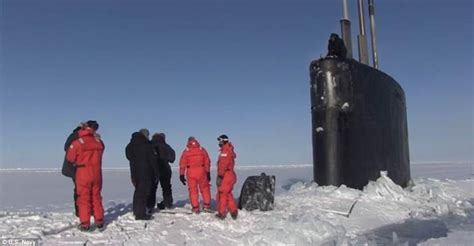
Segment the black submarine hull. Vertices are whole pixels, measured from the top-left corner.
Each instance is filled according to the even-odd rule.
[[[390,178],[396,183],[404,187],[408,185],[410,178],[410,172],[406,104],[404,91],[396,81],[385,73],[351,59],[321,58],[310,63],[312,128],[314,181],[320,185],[333,185],[338,186],[343,184],[349,187],[361,189],[371,180],[377,179],[380,175],[380,171],[387,171]]]

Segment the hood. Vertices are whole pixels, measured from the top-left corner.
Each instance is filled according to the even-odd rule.
[[[88,128],[81,129],[79,130],[78,135],[80,137],[89,136],[87,135],[93,136],[95,132],[95,130],[91,128],[87,127]]]
[[[155,134],[152,136],[152,140],[150,140],[154,143],[165,143],[165,140],[162,135],[158,134]]]
[[[187,144],[187,148],[200,148],[200,144],[199,143],[196,139],[192,138],[194,139],[190,139]]]
[[[131,141],[129,142],[136,144],[144,143],[148,143],[149,142],[147,138],[140,132],[134,132],[131,137]]]

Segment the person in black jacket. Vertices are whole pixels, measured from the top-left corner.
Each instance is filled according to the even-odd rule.
[[[74,186],[74,191],[73,195],[75,211],[75,215],[78,216],[78,208],[76,202],[78,197],[76,187],[75,179],[76,169],[75,164],[68,161],[65,156],[63,163],[62,169],[62,173],[63,175],[72,179]],[[99,124],[95,121],[94,120],[90,120],[86,122],[81,122],[73,131],[68,137],[64,145],[64,150],[66,153],[73,141],[79,138],[78,133],[79,130],[89,126],[95,130],[99,129]]]
[[[164,133],[155,133],[152,137],[151,141],[154,149],[156,153],[158,153],[159,158],[157,162],[158,169],[159,175],[159,182],[162,189],[163,201],[157,204],[158,209],[172,208],[173,204],[172,188],[171,183],[172,170],[169,164],[175,162],[175,152],[171,146],[166,143],[166,137]],[[150,204],[154,206],[156,199],[156,192],[158,183],[155,183],[153,187],[151,196],[150,200]]]
[[[78,197],[77,192],[75,180],[76,166],[75,168],[74,163],[70,163],[65,157],[64,159],[62,169],[62,173],[63,175],[72,179],[74,186],[73,196],[74,202],[75,214],[78,218],[78,208],[76,202]],[[73,130],[73,131],[68,137],[64,145],[64,151],[66,152],[69,148],[71,144],[74,140],[78,139],[78,131],[86,124],[84,123],[80,123],[80,125]]]
[[[152,218],[147,208],[147,200],[151,192],[153,183],[158,179],[158,171],[156,166],[157,156],[153,149],[151,143],[148,139],[148,130],[142,128],[140,131],[132,134],[131,141],[126,147],[126,156],[130,163],[131,179],[133,186],[134,184],[135,189],[133,197],[133,212],[137,220],[148,220]]]
[[[328,50],[327,57],[336,57],[341,59],[345,59],[347,54],[347,51],[344,42],[338,35],[339,34],[332,33],[328,42]]]

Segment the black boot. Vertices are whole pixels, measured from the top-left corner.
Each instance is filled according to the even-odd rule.
[[[105,226],[104,223],[101,223],[96,225],[97,229],[101,232],[105,230]]]
[[[78,226],[78,229],[82,232],[90,232],[91,230],[91,229],[89,225],[82,225],[82,224]]]
[[[218,213],[214,216],[217,218],[221,220],[224,220],[225,218],[225,216],[219,213]]]
[[[152,216],[148,214],[140,216],[135,216],[135,219],[138,220],[151,220],[152,218]]]
[[[158,209],[163,210],[166,208],[164,201],[161,202],[157,204]]]

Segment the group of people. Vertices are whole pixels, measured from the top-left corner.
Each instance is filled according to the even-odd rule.
[[[171,146],[166,143],[166,137],[164,133],[155,133],[149,140],[149,131],[146,129],[142,129],[132,134],[130,142],[126,147],[126,157],[130,163],[131,181],[135,189],[133,197],[133,212],[137,220],[147,220],[151,218],[151,215],[155,208],[156,198],[156,193],[159,183],[162,188],[163,199],[160,203],[156,204],[159,209],[171,208],[173,204],[171,181],[171,168],[169,164],[175,162],[175,152]]]
[[[199,191],[203,199],[203,212],[211,212],[210,204],[211,200],[210,187],[211,178],[210,171],[210,158],[205,148],[203,148],[195,137],[189,137],[187,143],[186,149],[182,153],[179,164],[179,168],[180,180],[183,185],[188,185],[189,197],[193,213],[200,213],[199,198]],[[216,184],[218,189],[216,198],[217,204],[217,212],[216,217],[222,219],[226,217],[227,212],[230,212],[232,218],[236,219],[238,214],[237,207],[232,192],[234,186],[236,182],[236,175],[234,169],[236,155],[232,144],[226,135],[220,135],[217,139],[220,150],[217,165],[217,171]]]
[[[150,220],[156,207],[160,210],[173,208],[173,200],[171,180],[172,174],[170,163],[174,163],[176,156],[175,151],[166,141],[166,135],[162,133],[154,133],[150,140],[150,133],[146,128],[132,133],[130,143],[126,146],[125,153],[130,164],[131,182],[134,188],[133,201],[133,213],[136,220]],[[104,212],[101,193],[102,185],[102,157],[105,146],[98,133],[99,124],[94,119],[78,125],[67,139],[64,148],[66,152],[62,173],[66,176],[72,178],[74,185],[74,201],[76,213],[80,220],[79,230],[89,231],[91,227],[90,217],[93,216],[96,227],[100,230],[104,229]],[[187,185],[193,213],[211,212],[211,196],[210,187],[211,177],[210,170],[211,162],[208,153],[195,137],[189,137],[186,146],[179,160],[179,179],[183,185]],[[216,183],[218,192],[216,196],[217,210],[216,217],[223,220],[229,211],[232,218],[236,219],[238,214],[237,207],[232,191],[236,181],[236,175],[234,168],[236,155],[232,144],[226,135],[221,135],[217,139],[220,150],[217,163],[217,172]],[[156,194],[159,184],[161,185],[163,200],[156,204]],[[199,201],[199,192],[202,197],[202,208]]]

